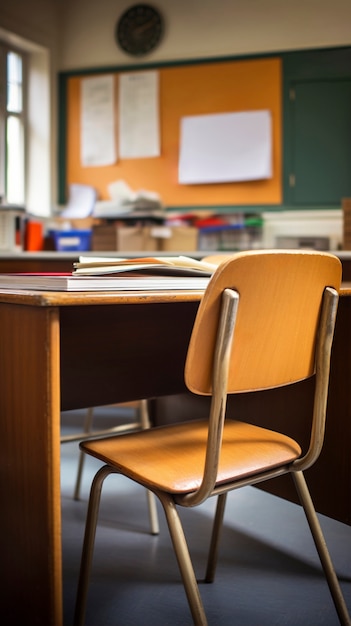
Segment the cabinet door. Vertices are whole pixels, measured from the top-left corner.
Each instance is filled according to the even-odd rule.
[[[307,82],[297,82],[291,85],[290,96],[292,127],[291,159],[292,167],[289,178],[290,196],[294,205],[339,205],[341,197],[351,197],[351,80],[318,80]]]

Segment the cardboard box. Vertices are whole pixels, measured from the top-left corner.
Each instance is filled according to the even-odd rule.
[[[177,227],[163,227],[169,230],[169,236],[159,237],[159,249],[163,251],[176,252],[187,252],[196,251],[198,248],[198,228],[187,226],[181,226]],[[154,232],[156,232],[158,228],[153,228]]]
[[[152,227],[144,226],[122,226],[115,223],[111,224],[103,224],[94,226],[92,236],[92,251],[137,251],[143,252],[146,251],[158,251],[158,240],[152,234]]]
[[[146,226],[131,226],[129,227],[121,227],[117,228],[117,247],[118,251],[158,251],[158,239],[152,235],[152,227]]]
[[[93,226],[92,232],[92,236],[91,249],[94,251],[112,251],[117,250],[117,228],[115,224],[108,224],[106,225],[102,224]]]
[[[159,226],[122,226],[115,223],[111,224],[102,224],[93,226],[92,237],[92,251],[108,251],[155,252],[159,251],[172,252],[189,252],[198,250],[198,229],[193,227],[181,226],[177,227]]]

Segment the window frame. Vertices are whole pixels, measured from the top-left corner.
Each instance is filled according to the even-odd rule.
[[[27,86],[28,61],[26,52],[6,42],[0,40],[0,201],[12,203],[8,197],[7,180],[8,154],[7,143],[7,123],[9,117],[15,117],[20,119],[22,125],[23,139],[22,155],[23,159],[22,170],[23,179],[22,183],[23,189],[23,198],[18,204],[25,205],[27,186],[27,160],[28,144],[27,140],[28,134],[28,109]],[[19,55],[22,61],[22,108],[20,112],[9,111],[7,107],[8,82],[7,67],[7,54],[12,53]]]

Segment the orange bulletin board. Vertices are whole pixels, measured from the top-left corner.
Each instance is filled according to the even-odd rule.
[[[66,183],[90,184],[96,188],[100,199],[107,200],[109,196],[107,185],[122,178],[135,191],[142,189],[157,192],[166,207],[185,207],[270,205],[282,203],[282,74],[281,59],[277,58],[200,63],[156,68],[159,73],[161,157],[117,160],[114,165],[99,167],[85,167],[81,165],[80,150],[80,87],[83,75],[70,76],[67,81],[66,170]],[[178,172],[180,121],[184,116],[245,111],[270,110],[272,117],[273,176],[269,179],[246,182],[182,185],[178,181]],[[118,77],[121,72],[105,72],[115,76],[116,108],[118,100]],[[118,133],[118,113],[116,109],[116,132]]]

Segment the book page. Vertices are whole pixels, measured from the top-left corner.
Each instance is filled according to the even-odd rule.
[[[81,274],[92,275],[110,273],[140,271],[147,271],[167,274],[171,274],[177,271],[184,274],[195,273],[210,275],[214,272],[217,266],[209,263],[184,256],[174,257],[145,257],[129,259],[113,258],[108,257],[104,259],[100,257],[96,259],[81,256],[79,261],[73,264],[75,274]]]

